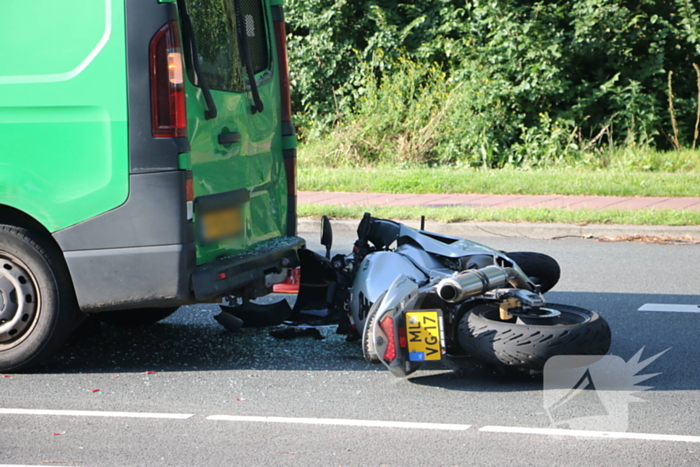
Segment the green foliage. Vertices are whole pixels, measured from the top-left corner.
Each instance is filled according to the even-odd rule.
[[[649,154],[635,154],[626,159],[626,153],[608,159],[609,168],[604,170],[585,167],[534,169],[510,168],[494,170],[448,167],[415,167],[399,169],[395,166],[384,166],[368,168],[346,167],[334,169],[305,164],[299,168],[298,179],[299,189],[303,191],[326,191],[417,194],[453,193],[496,194],[624,196],[681,197],[697,197],[700,183],[700,157],[694,157],[695,169],[689,173],[683,171],[678,173],[643,171],[635,170],[635,166],[640,163],[656,165],[661,159]]]
[[[449,163],[492,167],[557,164],[562,157],[581,157],[613,147],[671,147],[671,122],[668,109],[668,72],[673,70],[673,94],[680,144],[692,145],[697,107],[697,79],[692,63],[700,61],[700,9],[696,0],[643,0],[632,2],[613,0],[532,1],[522,0],[433,0],[411,3],[400,0],[289,0],[287,8],[291,28],[289,42],[295,118],[306,141],[324,140],[329,165],[374,163],[390,159],[402,163],[442,164]]]
[[[299,215],[305,217],[319,217],[323,215],[339,218],[361,218],[365,212],[371,212],[373,216],[381,218],[417,220],[423,216],[427,219],[446,223],[472,221],[561,223],[572,224],[617,224],[679,226],[693,226],[700,225],[700,212],[687,210],[615,210],[611,209],[597,210],[554,208],[473,208],[461,206],[438,207],[388,206],[342,206],[307,204],[299,206]]]

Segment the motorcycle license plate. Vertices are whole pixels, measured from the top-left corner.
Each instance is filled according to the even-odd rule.
[[[405,313],[406,333],[408,356],[408,361],[423,361],[440,360],[442,356],[442,342],[441,317],[438,311],[411,311]]]

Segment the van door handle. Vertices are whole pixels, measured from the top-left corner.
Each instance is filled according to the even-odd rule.
[[[231,132],[227,133],[222,133],[218,135],[218,143],[222,145],[228,145],[240,142],[241,140],[241,134],[238,132]]]

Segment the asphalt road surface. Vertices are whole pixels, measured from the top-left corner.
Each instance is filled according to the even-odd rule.
[[[560,260],[563,278],[547,299],[593,309],[605,317],[613,331],[612,355],[620,358],[619,378],[651,389],[634,393],[639,401],[630,401],[626,386],[571,393],[571,404],[545,410],[544,378],[503,376],[479,366],[459,374],[436,365],[399,380],[382,367],[365,363],[358,344],[335,334],[333,328],[322,329],[325,340],[301,339],[286,341],[269,337],[269,329],[251,329],[233,334],[211,319],[219,311],[216,305],[187,306],[159,324],[136,330],[102,325],[97,335],[73,337],[57,356],[29,374],[0,376],[0,464],[78,466],[167,465],[319,465],[323,466],[490,465],[700,465],[700,368],[699,347],[700,313],[691,312],[700,304],[700,247],[634,243],[603,243],[585,239],[535,240],[519,237],[487,236],[475,240],[508,251],[531,250],[545,252]],[[335,252],[349,252],[353,236],[336,232]],[[643,347],[641,361],[666,351],[646,367],[634,366],[635,356]],[[317,250],[316,233],[301,232]],[[657,374],[644,382],[632,376]],[[649,308],[680,311],[638,311]],[[586,429],[572,431],[579,421]]]

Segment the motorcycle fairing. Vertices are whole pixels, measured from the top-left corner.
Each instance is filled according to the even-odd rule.
[[[394,252],[380,251],[367,256],[363,261],[355,278],[353,287],[351,292],[350,311],[359,332],[363,332],[369,310],[381,295],[390,288],[397,278],[403,275],[415,282],[421,283],[427,281],[427,276],[407,258]]]
[[[404,311],[412,309],[416,304],[420,296],[420,289],[417,283],[410,277],[404,274],[399,274],[390,286],[376,311],[376,317],[371,326],[365,326],[362,342],[369,342],[377,358],[396,376],[403,377],[415,372],[420,367],[420,363],[407,360],[405,349],[400,348],[400,330],[405,328]],[[392,316],[394,321],[393,332],[393,341],[396,347],[396,357],[390,363],[384,357],[390,339],[381,328],[379,324],[386,315]]]
[[[458,258],[470,256],[487,255],[504,259],[510,263],[514,263],[502,252],[471,240],[414,229],[390,220],[371,218],[371,226],[367,239],[379,249],[387,248],[396,242],[398,250],[403,245],[412,243],[419,246],[428,253],[450,258]]]

